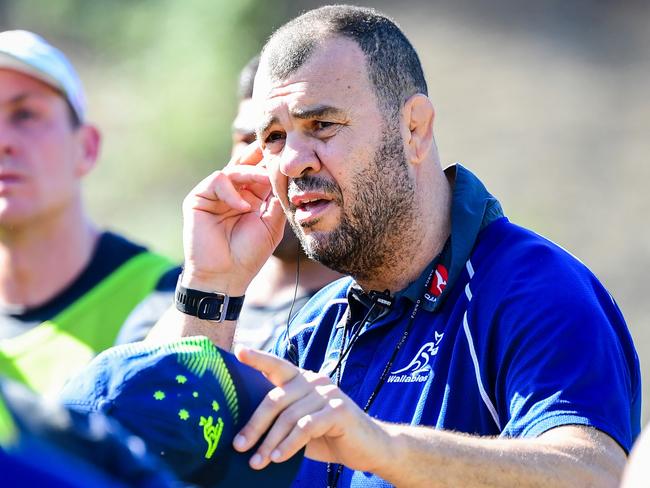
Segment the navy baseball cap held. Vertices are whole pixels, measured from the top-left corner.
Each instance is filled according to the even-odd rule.
[[[247,463],[255,450],[240,454],[232,448],[233,438],[245,424],[264,397],[274,387],[263,374],[241,363],[231,354],[216,347],[205,337],[190,337],[173,343],[153,345],[145,342],[122,345],[106,350],[95,358],[80,375],[68,382],[61,395],[61,402],[73,410],[88,412],[101,412],[117,420],[124,427],[144,440],[150,452],[158,455],[177,477],[186,482],[208,487],[245,486],[288,487],[295,477],[303,457],[302,451],[284,463],[272,464],[262,470],[252,470]]]

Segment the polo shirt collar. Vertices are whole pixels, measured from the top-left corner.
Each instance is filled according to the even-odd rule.
[[[451,233],[441,253],[425,269],[418,279],[396,294],[396,298],[405,297],[414,302],[421,298],[427,279],[432,275],[431,283],[421,305],[425,310],[434,311],[440,307],[460,275],[469,257],[481,230],[494,221],[504,216],[500,203],[487,190],[478,178],[471,172],[460,164],[455,164],[445,169],[445,173],[449,176],[455,175],[452,179],[454,183],[452,195],[451,224]]]

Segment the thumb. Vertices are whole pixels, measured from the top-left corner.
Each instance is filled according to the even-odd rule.
[[[260,217],[272,237],[274,245],[278,245],[283,236],[286,218],[279,199],[275,195],[271,194],[262,211]]]

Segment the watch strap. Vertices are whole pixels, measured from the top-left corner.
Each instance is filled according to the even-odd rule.
[[[181,312],[189,315],[198,317],[199,319],[219,322],[237,320],[240,314],[244,301],[245,296],[231,297],[225,293],[215,292],[208,292],[187,288],[183,286],[178,282],[175,294],[175,306]]]

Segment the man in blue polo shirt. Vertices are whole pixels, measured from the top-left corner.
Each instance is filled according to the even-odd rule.
[[[296,481],[296,486],[615,486],[639,427],[640,385],[638,359],[622,316],[610,295],[582,263],[549,241],[508,221],[497,201],[471,172],[459,165],[442,170],[433,134],[434,112],[417,55],[397,25],[375,10],[336,5],[307,12],[279,29],[264,46],[253,97],[259,108],[258,143],[235,163],[203,180],[184,201],[185,270],[177,291],[176,327],[183,335],[207,334],[220,346],[230,348],[245,289],[281,237],[285,214],[309,256],[349,276],[326,287],[304,307],[274,349],[278,356],[239,348],[239,359],[263,371],[275,386],[234,441],[235,449],[251,452],[250,465],[256,469],[285,460],[306,445],[306,458]]]

